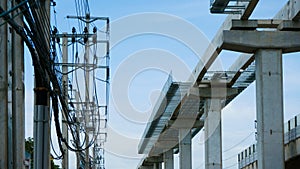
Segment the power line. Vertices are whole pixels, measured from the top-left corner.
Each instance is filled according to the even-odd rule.
[[[233,149],[244,142],[245,141],[252,136],[255,132],[251,132],[251,133],[239,142],[235,144],[223,151],[223,153],[227,152]]]

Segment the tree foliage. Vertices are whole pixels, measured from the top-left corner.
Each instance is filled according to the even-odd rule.
[[[34,159],[33,160],[34,155],[33,157],[34,153],[34,142],[33,138],[29,137],[26,139],[25,140],[25,151],[29,153],[30,153],[31,157],[31,168],[33,168],[33,161]],[[58,165],[55,164],[52,158],[49,160],[51,160],[51,169],[60,169]],[[52,155],[50,156],[52,157]]]

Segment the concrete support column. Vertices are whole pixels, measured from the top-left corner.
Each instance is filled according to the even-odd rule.
[[[173,169],[174,167],[174,162],[173,149],[169,149],[171,150],[166,151],[163,156],[164,164],[164,169]]]
[[[162,169],[162,163],[154,163],[153,165],[153,169]]]
[[[283,123],[283,93],[282,70],[282,50],[277,50],[266,49],[262,50],[258,50],[255,55],[256,67],[256,93],[257,115],[258,147],[258,169],[269,169],[273,168],[280,169],[284,169],[284,146]]]
[[[221,116],[221,99],[217,98],[216,99],[212,98],[213,99],[208,99],[206,103],[205,110],[206,117],[204,125],[205,133],[205,169],[222,169],[222,147]]]
[[[190,129],[179,129],[179,163],[180,169],[190,169],[192,168],[191,147],[191,134]]]

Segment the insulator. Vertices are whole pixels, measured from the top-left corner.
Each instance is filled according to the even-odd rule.
[[[94,27],[93,29],[93,33],[96,33],[97,31],[97,27]]]
[[[52,30],[53,34],[56,34],[58,31],[56,27],[54,27],[53,32]]]
[[[110,73],[110,69],[108,67],[106,70],[106,80],[109,80]]]
[[[61,38],[57,37],[57,43],[60,43],[60,39]]]
[[[73,34],[76,33],[76,30],[74,26],[72,29],[72,32]]]
[[[88,33],[88,28],[86,26],[84,29],[84,33],[88,34],[86,33]]]
[[[53,0],[49,1],[52,3],[52,6],[56,6],[56,2]]]

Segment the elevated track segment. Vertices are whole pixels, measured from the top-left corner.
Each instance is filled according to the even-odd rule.
[[[235,20],[239,21],[244,20],[248,23],[247,21],[254,9],[258,1],[250,2],[242,14],[229,15],[207,49],[188,80],[190,87],[184,90],[180,93],[180,100],[175,100],[164,103],[165,107],[172,106],[172,112],[167,109],[155,109],[154,114],[146,128],[138,148],[138,152],[141,154],[146,154],[146,156],[141,162],[138,167],[150,165],[155,162],[160,162],[162,159],[162,154],[171,148],[174,149],[174,152],[178,152],[178,146],[179,142],[178,135],[178,128],[190,127],[193,138],[203,127],[205,102],[205,98],[201,98],[201,94],[199,91],[195,93],[195,89],[205,86],[209,90],[211,90],[211,84],[213,84],[217,81],[211,82],[216,79],[224,90],[231,89],[236,89],[237,93],[228,97],[224,97],[222,100],[223,107],[230,103],[233,99],[251,84],[255,79],[255,69],[254,54],[242,54],[227,71],[221,72],[208,72],[208,70],[222,50],[226,49],[223,39],[224,31],[237,29],[236,26]],[[291,21],[298,21],[300,14],[300,2],[297,0],[290,0],[278,13],[274,18],[274,20],[278,20],[276,23],[276,29],[283,30],[296,23]],[[257,20],[254,29],[265,26],[274,26],[274,24],[263,23]],[[164,90],[170,91],[169,95],[172,95],[172,85],[168,86],[165,85]],[[191,118],[180,116],[186,113],[189,114]],[[161,104],[161,102],[157,102],[157,106]],[[152,161],[154,157],[156,160]],[[173,95],[176,93],[174,90]]]
[[[220,29],[198,64],[194,70],[187,83],[173,82],[171,76],[168,80],[163,88],[162,93],[154,108],[153,115],[150,119],[150,121],[147,125],[138,148],[138,152],[141,154],[147,154],[148,158],[142,160],[140,166],[148,165],[149,161],[153,161],[153,157],[159,157],[163,152],[173,148],[178,152],[178,128],[190,128],[193,136],[194,136],[204,127],[204,119],[201,118],[204,112],[205,98],[200,99],[200,94],[198,89],[197,91],[198,86],[204,85],[209,88],[211,80],[216,79],[217,77],[218,82],[214,81],[214,83],[220,82],[225,91],[227,87],[232,87],[236,88],[238,92],[234,96],[223,99],[224,106],[228,104],[239,93],[254,81],[254,64],[248,68],[237,63],[232,66],[240,66],[231,68],[228,72],[206,72],[222,50],[219,46],[222,41],[222,31],[231,29],[231,19],[240,19],[244,17],[249,17],[255,7],[251,7],[252,9],[246,8],[245,13],[241,15],[229,15],[223,25],[221,29]],[[251,60],[249,64],[247,61],[248,67],[253,60]],[[243,72],[239,71],[244,68]],[[239,61],[237,62],[242,62],[245,60]]]

